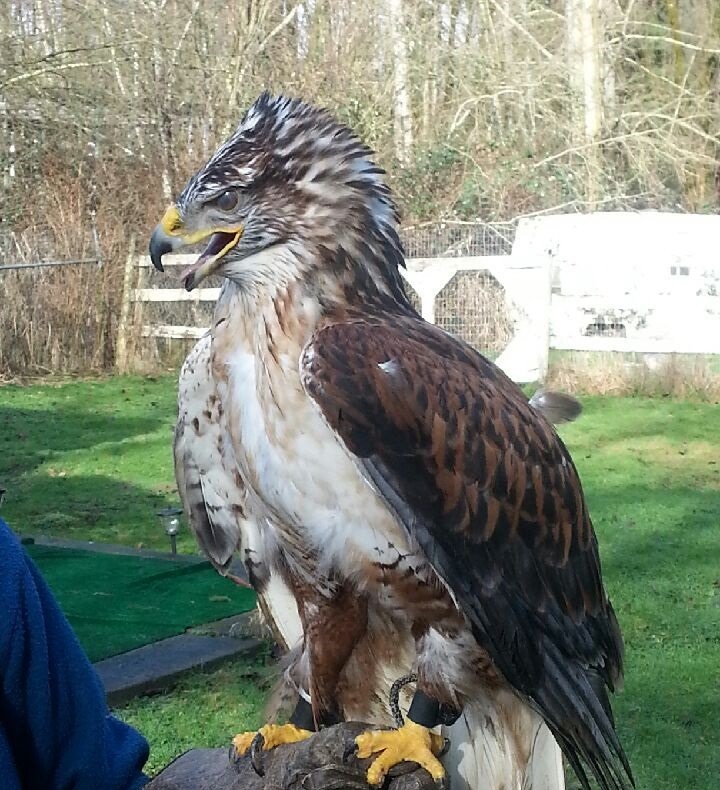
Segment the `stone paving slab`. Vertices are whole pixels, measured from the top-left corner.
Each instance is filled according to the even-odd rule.
[[[62,538],[62,539],[40,534],[31,536],[20,536],[23,544],[32,543],[39,546],[43,546],[126,556],[133,556],[158,559],[164,559],[183,564],[199,564],[208,563],[207,559],[198,554],[188,554],[184,553],[172,554],[172,552],[143,548],[137,548],[121,545],[89,541],[75,540]]]
[[[105,688],[109,707],[121,705],[137,696],[169,689],[185,674],[196,669],[210,671],[230,659],[241,656],[252,656],[260,650],[263,644],[260,640],[246,638],[240,639],[224,636],[204,636],[192,634],[182,634],[97,662],[95,667]]]
[[[112,707],[120,705],[139,695],[167,690],[176,684],[183,675],[197,669],[210,671],[228,660],[240,656],[251,656],[261,649],[264,642],[246,634],[253,629],[249,622],[251,613],[247,612],[192,628],[187,633],[165,639],[98,662],[95,665],[105,688],[108,704]],[[23,538],[23,542],[31,542],[43,546],[90,551],[101,553],[169,560],[179,564],[204,564],[209,561],[200,555],[176,554],[150,549],[139,549],[120,545],[57,538],[43,535]],[[245,566],[238,560],[231,565],[232,573],[246,580]]]

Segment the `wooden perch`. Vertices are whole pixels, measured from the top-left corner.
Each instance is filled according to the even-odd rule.
[[[354,722],[340,724],[323,730],[306,741],[280,746],[268,752],[255,750],[254,766],[251,754],[245,756],[235,765],[228,758],[228,749],[194,749],[182,755],[167,767],[147,785],[147,790],[371,790],[365,779],[371,759],[358,759],[354,753],[354,740],[357,735],[367,730],[371,725]],[[382,790],[435,790],[436,786],[429,773],[412,763],[405,763],[392,770]]]

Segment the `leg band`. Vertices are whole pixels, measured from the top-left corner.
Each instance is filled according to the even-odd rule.
[[[441,704],[420,690],[416,690],[408,714],[408,718],[415,723],[431,729],[438,725],[451,726],[459,717],[462,712]]]
[[[298,700],[296,707],[289,720],[289,722],[299,728],[314,732],[320,728],[333,725],[342,721],[342,717],[334,712],[325,712],[317,723],[317,727],[313,716],[312,707],[308,700],[301,696]]]

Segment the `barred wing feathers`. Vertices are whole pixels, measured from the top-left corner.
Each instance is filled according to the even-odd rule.
[[[178,395],[178,412],[173,449],[175,474],[178,491],[190,526],[202,551],[220,573],[226,572],[241,541],[240,520],[245,519],[244,506],[246,492],[239,478],[233,476],[222,454],[222,428],[219,418],[215,386],[210,367],[211,337],[205,336],[199,340],[186,359],[180,373]]]
[[[614,689],[622,674],[622,643],[617,621],[602,585],[597,544],[577,473],[567,450],[548,421],[530,405],[521,390],[496,367],[466,345],[411,315],[352,319],[322,327],[307,345],[301,362],[304,386],[329,422],[450,589],[476,635],[512,688],[542,715],[585,787],[591,772],[605,790],[625,789],[631,771],[615,732],[606,689]]]

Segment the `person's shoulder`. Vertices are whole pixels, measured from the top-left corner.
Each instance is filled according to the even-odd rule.
[[[0,661],[5,654],[7,645],[11,642],[25,588],[29,581],[30,573],[25,552],[17,536],[4,520],[0,518],[0,610],[3,614],[4,627],[0,629]]]
[[[22,574],[26,572],[26,556],[18,537],[4,520],[0,517],[0,567],[3,571],[0,575],[0,590],[3,581],[9,574],[18,573]]]

